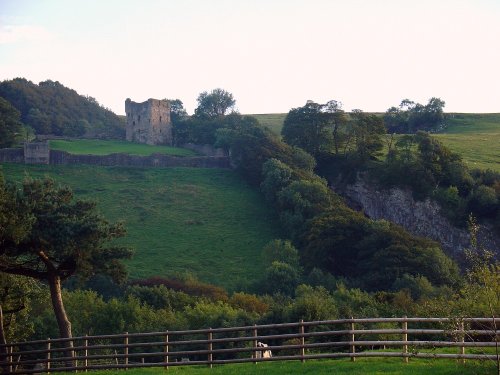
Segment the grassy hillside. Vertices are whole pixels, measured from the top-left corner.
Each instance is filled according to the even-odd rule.
[[[114,153],[127,153],[133,155],[147,156],[155,153],[159,153],[177,156],[193,156],[197,154],[195,152],[187,149],[164,146],[155,146],[124,141],[110,140],[78,139],[80,140],[51,140],[50,145],[51,149],[65,151],[74,154],[83,154],[106,155]]]
[[[448,127],[440,134],[435,134],[434,136],[455,152],[461,154],[465,162],[472,168],[492,169],[500,172],[500,113],[482,114],[449,113],[447,121]],[[276,114],[261,114],[251,115],[258,119],[261,124],[269,128],[276,134],[280,134],[281,130],[286,114]]]
[[[258,120],[260,124],[267,127],[271,130],[277,135],[281,134],[281,129],[283,125],[284,120],[286,116],[286,113],[274,113],[272,114],[255,114],[249,115],[254,117]]]
[[[244,183],[233,171],[212,169],[178,168],[157,169],[79,166],[56,166],[3,164],[3,172],[7,180],[21,180],[25,173],[38,177],[46,175],[53,177],[62,183],[71,186],[78,196],[96,199],[100,208],[106,217],[113,220],[123,220],[128,230],[128,237],[122,241],[136,249],[136,256],[127,264],[132,278],[190,272],[197,276],[200,280],[224,286],[231,290],[241,285],[245,286],[262,275],[263,269],[260,254],[262,248],[269,240],[280,237],[277,221],[257,191]]]
[[[441,141],[452,150],[461,154],[464,160],[470,168],[492,169],[496,171],[500,172],[500,113],[484,114],[464,114],[456,113],[449,115],[447,122],[448,126],[442,134],[436,134],[435,137]]]
[[[353,363],[349,359],[333,360],[324,360],[308,361],[304,363],[296,362],[275,362],[252,364],[237,364],[217,366],[211,369],[205,366],[177,367],[170,367],[168,373],[187,375],[230,375],[234,374],[247,375],[267,374],[272,375],[307,374],[316,375],[342,374],[357,375],[370,374],[391,375],[422,374],[447,375],[457,374],[470,375],[492,374],[495,370],[493,361],[484,362],[468,361],[464,366],[455,360],[434,360],[412,359],[407,365],[400,359],[371,359],[359,358]],[[162,368],[152,368],[150,369],[138,369],[128,370],[126,374],[135,375],[152,375],[167,374],[167,371]],[[122,374],[124,370],[115,370],[111,371],[100,371],[91,373],[97,375],[101,374],[106,375]]]

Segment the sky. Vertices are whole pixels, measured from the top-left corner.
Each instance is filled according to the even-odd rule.
[[[425,104],[431,96],[445,100],[447,112],[500,112],[500,0],[168,0],[0,0],[0,80],[23,77],[36,83],[49,79],[57,81],[81,94],[94,97],[101,105],[123,115],[125,98],[141,103],[149,98],[181,99],[190,114],[197,105],[196,99],[201,92],[221,87],[234,95],[237,109],[243,114],[287,112],[312,100],[321,104],[333,99],[342,102],[345,110],[384,111],[406,98]]]

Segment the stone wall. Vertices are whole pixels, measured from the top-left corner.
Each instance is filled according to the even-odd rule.
[[[440,243],[447,253],[455,257],[460,257],[463,250],[470,246],[470,237],[467,229],[458,228],[453,225],[444,217],[440,213],[440,206],[435,202],[428,199],[424,201],[414,201],[411,191],[394,188],[387,190],[380,189],[359,177],[355,184],[339,187],[334,190],[344,196],[351,207],[363,211],[365,215],[373,219],[384,219],[400,225],[410,232],[416,235],[430,238]],[[488,226],[482,226],[478,235],[479,241],[500,256],[500,240]]]
[[[125,103],[126,119],[126,137],[127,141],[149,144],[150,145],[172,145],[173,140],[172,131],[172,125],[170,117],[170,103],[166,100],[149,99],[145,102],[141,103],[137,103],[132,101],[128,98]]]
[[[24,144],[24,162],[27,164],[49,164],[50,153],[49,146],[48,142],[28,142]]]
[[[180,147],[192,150],[202,155],[209,156],[215,156],[219,157],[228,156],[224,151],[222,148],[216,148],[210,144],[201,144],[187,143],[180,146]]]
[[[24,163],[24,152],[23,148],[3,148],[5,149],[0,149],[0,162],[22,163]]]
[[[104,166],[122,166],[145,167],[187,167],[210,168],[230,168],[229,157],[208,157],[204,156],[196,157],[178,157],[162,154],[153,154],[149,156],[138,156],[119,153],[107,155],[77,155],[68,153],[63,151],[51,150],[50,155],[50,164],[58,165],[63,164],[86,164]]]

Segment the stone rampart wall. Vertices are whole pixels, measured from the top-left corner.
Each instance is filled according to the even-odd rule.
[[[211,168],[230,168],[229,157],[178,157],[161,154],[153,154],[149,156],[138,156],[120,153],[105,155],[77,155],[68,153],[63,151],[51,150],[50,155],[50,164],[56,165],[65,164],[84,164],[104,166],[124,166],[147,167],[188,167]]]
[[[22,163],[24,163],[24,152],[23,148],[6,148],[4,149],[0,149],[0,162]]]
[[[229,156],[206,156],[184,157],[178,157],[162,154],[153,154],[149,156],[138,156],[120,153],[105,155],[79,155],[57,150],[50,150],[50,157],[49,164],[55,165],[74,164],[84,164],[104,166],[121,166],[144,167],[184,167],[207,168],[231,168]],[[12,148],[8,149],[0,149],[0,162],[25,163],[24,152],[22,148]]]

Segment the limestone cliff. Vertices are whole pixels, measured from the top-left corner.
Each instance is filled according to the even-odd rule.
[[[363,211],[365,215],[373,219],[384,219],[400,225],[410,232],[416,235],[430,238],[441,243],[444,250],[452,256],[459,257],[463,250],[470,246],[470,238],[467,229],[458,228],[453,225],[444,217],[440,213],[440,208],[437,203],[429,199],[422,201],[416,201],[413,197],[411,191],[395,188],[384,190],[372,184],[367,183],[364,179],[358,178],[355,184],[332,187],[336,192],[344,196],[351,207]],[[489,227],[482,226],[477,239],[498,255],[500,255],[500,239],[493,234]]]

